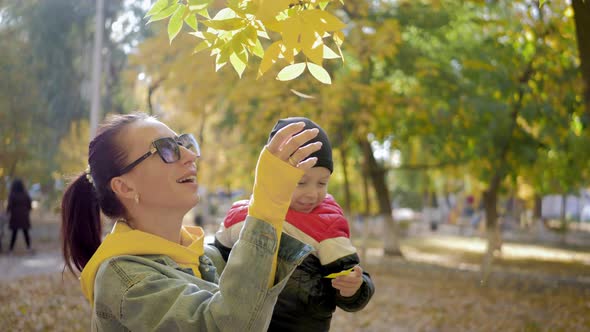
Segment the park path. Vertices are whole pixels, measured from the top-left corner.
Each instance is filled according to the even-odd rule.
[[[38,250],[31,254],[21,250],[9,255],[4,251],[0,256],[0,282],[17,279],[31,275],[36,275],[60,272],[63,270],[64,264],[59,249],[49,249],[41,251]]]

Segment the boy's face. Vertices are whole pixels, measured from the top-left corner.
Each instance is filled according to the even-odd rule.
[[[290,208],[299,212],[308,213],[310,212],[322,202],[327,193],[327,188],[331,173],[326,167],[313,167],[305,172],[305,173],[299,182],[292,196]]]

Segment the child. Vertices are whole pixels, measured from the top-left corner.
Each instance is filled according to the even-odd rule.
[[[333,312],[337,306],[346,311],[358,311],[364,308],[374,293],[374,286],[370,277],[359,265],[359,258],[355,249],[350,240],[349,227],[341,208],[327,192],[327,186],[333,169],[332,152],[329,140],[324,130],[307,118],[294,117],[279,120],[270,134],[269,141],[278,130],[289,124],[302,121],[306,124],[305,129],[318,128],[319,134],[309,142],[322,142],[322,148],[309,156],[318,158],[314,167],[306,170],[293,193],[283,230],[283,237],[291,236],[313,247],[313,253],[304,259],[291,276],[285,288],[279,296],[268,331],[328,331]],[[230,252],[239,235],[248,211],[249,200],[243,200],[234,203],[215,237],[215,245],[221,252],[223,257],[227,260]],[[345,271],[340,277],[333,275]]]

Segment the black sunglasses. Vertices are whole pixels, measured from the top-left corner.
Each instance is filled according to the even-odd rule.
[[[179,145],[194,152],[200,158],[200,148],[196,140],[192,134],[183,134],[177,137],[167,137],[154,140],[151,144],[150,150],[145,154],[127,166],[122,169],[120,174],[122,175],[128,172],[140,163],[152,155],[157,152],[165,164],[166,163],[173,163],[180,160],[180,152]]]

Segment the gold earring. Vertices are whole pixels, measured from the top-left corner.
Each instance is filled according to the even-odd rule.
[[[139,204],[140,200],[140,197],[139,193],[136,193],[134,197],[135,203],[138,204]]]

